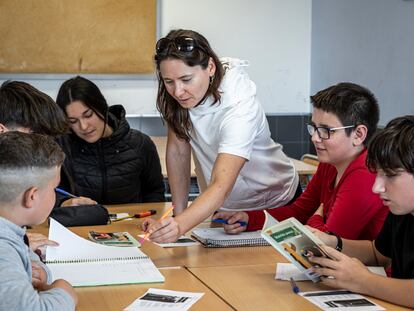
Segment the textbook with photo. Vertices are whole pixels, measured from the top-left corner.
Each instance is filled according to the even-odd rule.
[[[222,226],[217,228],[197,228],[192,231],[191,236],[200,242],[205,247],[233,247],[256,246],[266,246],[270,244],[261,236],[260,231],[246,232],[242,232],[236,235],[226,234]]]
[[[90,240],[97,243],[107,245],[125,247],[140,247],[141,245],[132,235],[127,232],[103,232],[89,231],[88,235]]]
[[[54,240],[60,244],[56,247],[47,247],[46,252],[46,264],[51,271],[53,281],[59,279],[65,279],[73,286],[90,286],[124,284],[155,283],[164,282],[164,277],[156,267],[149,257],[137,247],[117,247],[98,244],[78,236],[51,218],[50,220],[49,239]]]
[[[326,253],[319,246],[325,244],[308,229],[293,217],[280,222],[275,219],[265,211],[264,211],[266,218],[261,234],[274,248],[290,261],[313,282],[316,282],[320,280],[320,276],[313,272],[312,267],[316,265],[309,261],[308,257],[312,254],[316,256],[321,256],[328,257]]]

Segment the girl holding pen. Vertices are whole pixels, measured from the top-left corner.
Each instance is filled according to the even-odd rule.
[[[166,158],[169,184],[176,207],[174,211],[176,218],[168,217],[158,222],[146,220],[142,226],[151,234],[150,239],[156,242],[169,242],[177,240],[180,236],[203,221],[218,209],[237,210],[263,209],[287,204],[301,192],[296,171],[292,163],[282,150],[282,146],[272,140],[264,112],[256,97],[256,88],[244,69],[249,63],[238,59],[227,58],[219,59],[205,38],[197,32],[189,30],[174,30],[157,42],[155,59],[158,81],[157,107],[168,125],[168,136]],[[190,175],[190,154],[192,150],[196,160],[196,174],[203,193],[188,207],[188,194]]]

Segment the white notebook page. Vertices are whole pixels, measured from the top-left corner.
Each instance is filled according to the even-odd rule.
[[[98,262],[76,263],[54,264],[47,265],[52,270],[53,280],[60,279],[65,279],[73,286],[88,286],[109,285],[122,284],[145,283],[163,282],[164,278],[149,259],[145,259],[141,260],[133,260],[110,262]]]
[[[137,257],[147,257],[139,248],[133,247],[124,248],[113,246],[102,245],[88,240],[81,237],[72,232],[53,219],[50,219],[49,239],[59,243],[59,247],[47,247],[46,252],[46,261],[63,260],[95,259],[114,258]]]
[[[51,218],[50,222],[49,239],[57,241],[60,245],[57,247],[48,247],[46,251],[46,259],[47,265],[52,272],[53,280],[60,279],[65,279],[73,286],[89,286],[138,283],[145,283],[164,282],[164,277],[155,266],[149,257],[144,254],[139,248],[133,247],[117,247],[98,244],[80,237],[70,231]],[[53,263],[53,261],[69,261],[78,261],[77,262]]]

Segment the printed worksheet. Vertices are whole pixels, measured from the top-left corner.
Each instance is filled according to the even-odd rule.
[[[179,247],[196,246],[201,244],[197,241],[189,237],[185,236],[181,236],[176,242],[164,243],[160,243],[152,242],[155,244],[161,247],[166,248]],[[143,238],[145,235],[146,234],[141,234],[137,237]]]
[[[327,310],[344,311],[348,310],[357,311],[368,311],[385,310],[384,308],[378,305],[361,295],[353,293],[349,291],[345,290],[331,290],[329,291],[301,292],[297,293],[323,310]]]
[[[199,300],[205,293],[196,293],[166,290],[150,288],[145,294],[137,299],[123,311],[161,311],[165,310],[178,311],[182,311],[189,310],[191,306]]]

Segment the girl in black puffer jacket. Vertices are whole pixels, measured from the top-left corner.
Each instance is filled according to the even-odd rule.
[[[108,107],[107,102],[97,86],[93,82],[82,77],[78,76],[64,82],[60,88],[57,98],[57,103],[65,113],[69,121],[71,133],[61,138],[59,142],[66,155],[65,168],[72,177],[75,184],[77,195],[87,196],[102,204],[114,204],[164,201],[164,186],[159,157],[155,145],[149,137],[139,131],[131,129],[125,118],[125,109],[119,105]],[[64,189],[67,185],[61,185]]]

